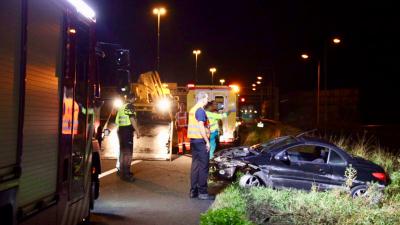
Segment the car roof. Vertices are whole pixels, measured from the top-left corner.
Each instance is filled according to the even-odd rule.
[[[286,136],[288,137],[281,140],[278,143],[284,140],[287,140],[287,138],[293,138],[291,139],[295,141],[288,144],[280,146],[279,147],[275,149],[276,148],[271,149],[273,153],[274,152],[277,153],[286,148],[297,145],[302,144],[321,145],[334,150],[346,159],[348,159],[352,157],[345,151],[334,144],[321,138],[314,137],[308,136],[302,136],[298,137],[294,136]]]

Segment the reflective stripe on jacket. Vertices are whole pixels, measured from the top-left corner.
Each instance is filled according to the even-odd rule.
[[[188,119],[187,112],[177,112],[176,115],[177,127],[187,127],[188,123]]]
[[[195,139],[202,139],[203,137],[201,136],[200,127],[198,121],[195,116],[197,109],[202,108],[200,104],[197,104],[191,108],[189,112],[188,129],[188,133],[187,131],[188,138]]]
[[[213,132],[219,130],[218,121],[219,120],[227,117],[227,113],[221,113],[223,114],[217,113],[206,111],[206,114],[209,122],[210,128],[210,132]]]
[[[79,123],[78,119],[79,111],[79,105],[71,98],[65,98],[63,104],[62,126],[62,134],[77,134],[78,132],[78,127]]]
[[[118,126],[131,126],[132,124],[130,118],[134,113],[132,110],[127,107],[130,103],[126,103],[118,110],[117,115],[115,121]]]

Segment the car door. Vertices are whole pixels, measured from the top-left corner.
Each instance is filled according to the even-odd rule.
[[[345,175],[345,171],[347,166],[347,163],[345,159],[337,152],[333,149],[330,149],[327,164],[331,167],[332,171],[332,175],[330,183],[333,186],[342,186],[345,182],[346,179],[344,175]]]
[[[317,160],[321,155],[315,155],[316,149],[319,149],[328,155],[328,150],[322,146],[320,146],[301,144],[286,149],[277,155],[274,160],[275,162],[271,164],[270,172],[270,176],[273,182],[274,186],[309,190],[313,185],[317,185],[320,189],[325,189],[326,184],[329,184],[332,171],[330,166],[326,162],[327,157],[319,161]],[[285,160],[283,156],[287,155],[287,160]]]

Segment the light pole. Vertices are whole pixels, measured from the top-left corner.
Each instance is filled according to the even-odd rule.
[[[153,14],[157,15],[157,49],[157,60],[156,58],[157,64],[157,70],[159,73],[160,63],[160,23],[161,15],[165,15],[166,13],[166,9],[164,8],[154,8],[153,10]]]
[[[225,82],[225,79],[221,79],[219,80],[221,84],[222,86]]]
[[[328,73],[327,69],[328,55],[328,46],[338,46],[342,41],[340,37],[332,37],[334,38],[330,38],[329,41],[325,41],[323,51],[323,61],[324,79],[324,88],[326,94],[327,92],[328,86]],[[328,119],[328,115],[327,110],[328,106],[327,101],[328,100],[326,96],[325,98],[324,105],[324,126],[326,126]],[[324,95],[327,96],[329,95]]]
[[[321,60],[317,58],[317,93],[316,114],[316,119],[317,127],[320,123],[320,94],[321,74]],[[323,56],[324,76],[324,89],[326,93],[327,91],[327,45],[329,45],[329,43],[324,43],[323,52]],[[336,46],[340,44],[342,40],[338,37],[336,37],[331,39],[331,44],[332,44]],[[326,125],[327,119],[327,99],[325,99],[324,103],[324,122]],[[306,53],[302,53],[304,54],[301,54],[301,58],[305,60],[307,60],[311,57]]]
[[[316,121],[318,127],[320,120],[320,80],[321,64],[319,59],[317,62],[317,88],[316,105]],[[310,56],[308,54],[304,53],[302,55],[301,53],[301,58],[305,60],[309,60]]]
[[[196,84],[197,82],[197,69],[198,71],[197,66],[198,68],[197,64],[198,60],[198,55],[201,54],[201,50],[197,49],[195,50],[193,50],[193,54],[195,55],[195,78],[194,80]]]
[[[209,70],[211,73],[211,79],[212,83],[211,81],[212,85],[213,85],[213,76],[216,71],[217,71],[215,67],[210,68]]]

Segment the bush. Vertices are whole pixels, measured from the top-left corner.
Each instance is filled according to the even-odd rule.
[[[390,203],[396,203],[400,204],[400,171],[396,171],[391,174],[391,183],[385,190],[385,200]]]
[[[201,215],[200,221],[200,225],[251,225],[252,223],[243,216],[243,213],[241,213],[237,210],[236,209],[231,207],[226,207],[228,208],[223,208],[212,210],[207,211],[205,214]]]
[[[232,185],[225,189],[223,193],[219,194],[214,202],[211,207],[216,209],[223,208],[229,208],[229,207],[233,208],[242,214],[245,214],[246,210],[246,203],[244,199],[242,198],[242,194],[239,192],[243,191],[235,185]]]
[[[400,224],[400,212],[398,207],[392,204],[386,205],[371,205],[368,198],[362,199],[353,199],[345,192],[338,191],[318,192],[315,191],[307,192],[289,189],[285,190],[275,190],[268,188],[260,188],[242,189],[236,186],[230,186],[229,194],[223,193],[217,197],[217,200],[224,201],[224,204],[214,204],[211,210],[206,214],[210,217],[215,216],[223,217],[228,215],[227,211],[236,218],[245,218],[243,221],[249,220],[255,224],[283,225],[287,224],[304,225],[315,225],[319,224],[332,225],[338,224],[345,225],[350,225],[395,224]],[[210,213],[222,209],[228,210],[221,212]],[[243,212],[242,203],[245,202],[246,207]],[[229,199],[235,200],[229,203]],[[210,218],[204,221],[212,221]],[[239,204],[239,208],[234,207]],[[220,221],[227,221],[221,219]]]

